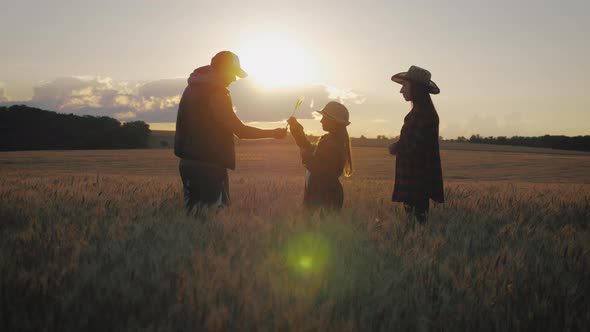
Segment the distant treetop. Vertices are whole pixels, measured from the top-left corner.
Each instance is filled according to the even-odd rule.
[[[80,116],[72,114],[65,114],[48,111],[24,105],[15,105],[8,107],[0,107],[0,151],[29,150],[84,149],[106,149],[141,148],[147,147],[150,132],[149,125],[142,121],[127,122],[122,124],[116,119],[104,116],[97,117],[88,115]]]

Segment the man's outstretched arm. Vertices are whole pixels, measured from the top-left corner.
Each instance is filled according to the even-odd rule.
[[[220,94],[211,96],[211,106],[215,119],[227,127],[237,136],[241,139],[282,138],[286,137],[286,128],[262,129],[246,125],[241,121],[233,111],[232,103],[229,95],[223,95]]]
[[[231,122],[230,127],[236,136],[237,136],[241,139],[249,139],[272,138],[276,138],[278,139],[286,137],[286,128],[262,129],[250,126],[244,124],[234,115],[236,120]]]

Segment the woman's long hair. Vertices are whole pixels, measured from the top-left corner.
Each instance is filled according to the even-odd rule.
[[[438,115],[429,92],[429,86],[421,84],[417,84],[413,83],[411,87],[410,94],[411,92],[412,111],[417,112],[434,113],[433,116],[436,120],[436,127],[434,132],[436,143],[438,149],[439,131],[438,125],[439,123]]]
[[[422,84],[411,83],[411,91],[410,89],[411,94],[412,108],[418,111],[431,111],[436,112],[436,110],[430,95],[429,90],[429,86]]]

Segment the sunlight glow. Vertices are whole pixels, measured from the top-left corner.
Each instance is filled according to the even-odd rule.
[[[316,69],[314,61],[306,49],[293,40],[289,40],[277,35],[276,37],[269,36],[253,40],[249,40],[247,45],[236,52],[240,58],[241,66],[257,84],[265,88],[272,88],[294,86],[310,83],[314,83],[316,76]]]

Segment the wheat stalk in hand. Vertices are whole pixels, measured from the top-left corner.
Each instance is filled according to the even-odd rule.
[[[297,102],[296,103],[294,108],[290,117],[293,117],[295,114],[297,110],[301,105],[302,104],[304,99],[302,98],[298,98]],[[288,127],[288,123],[286,127],[287,129]]]

